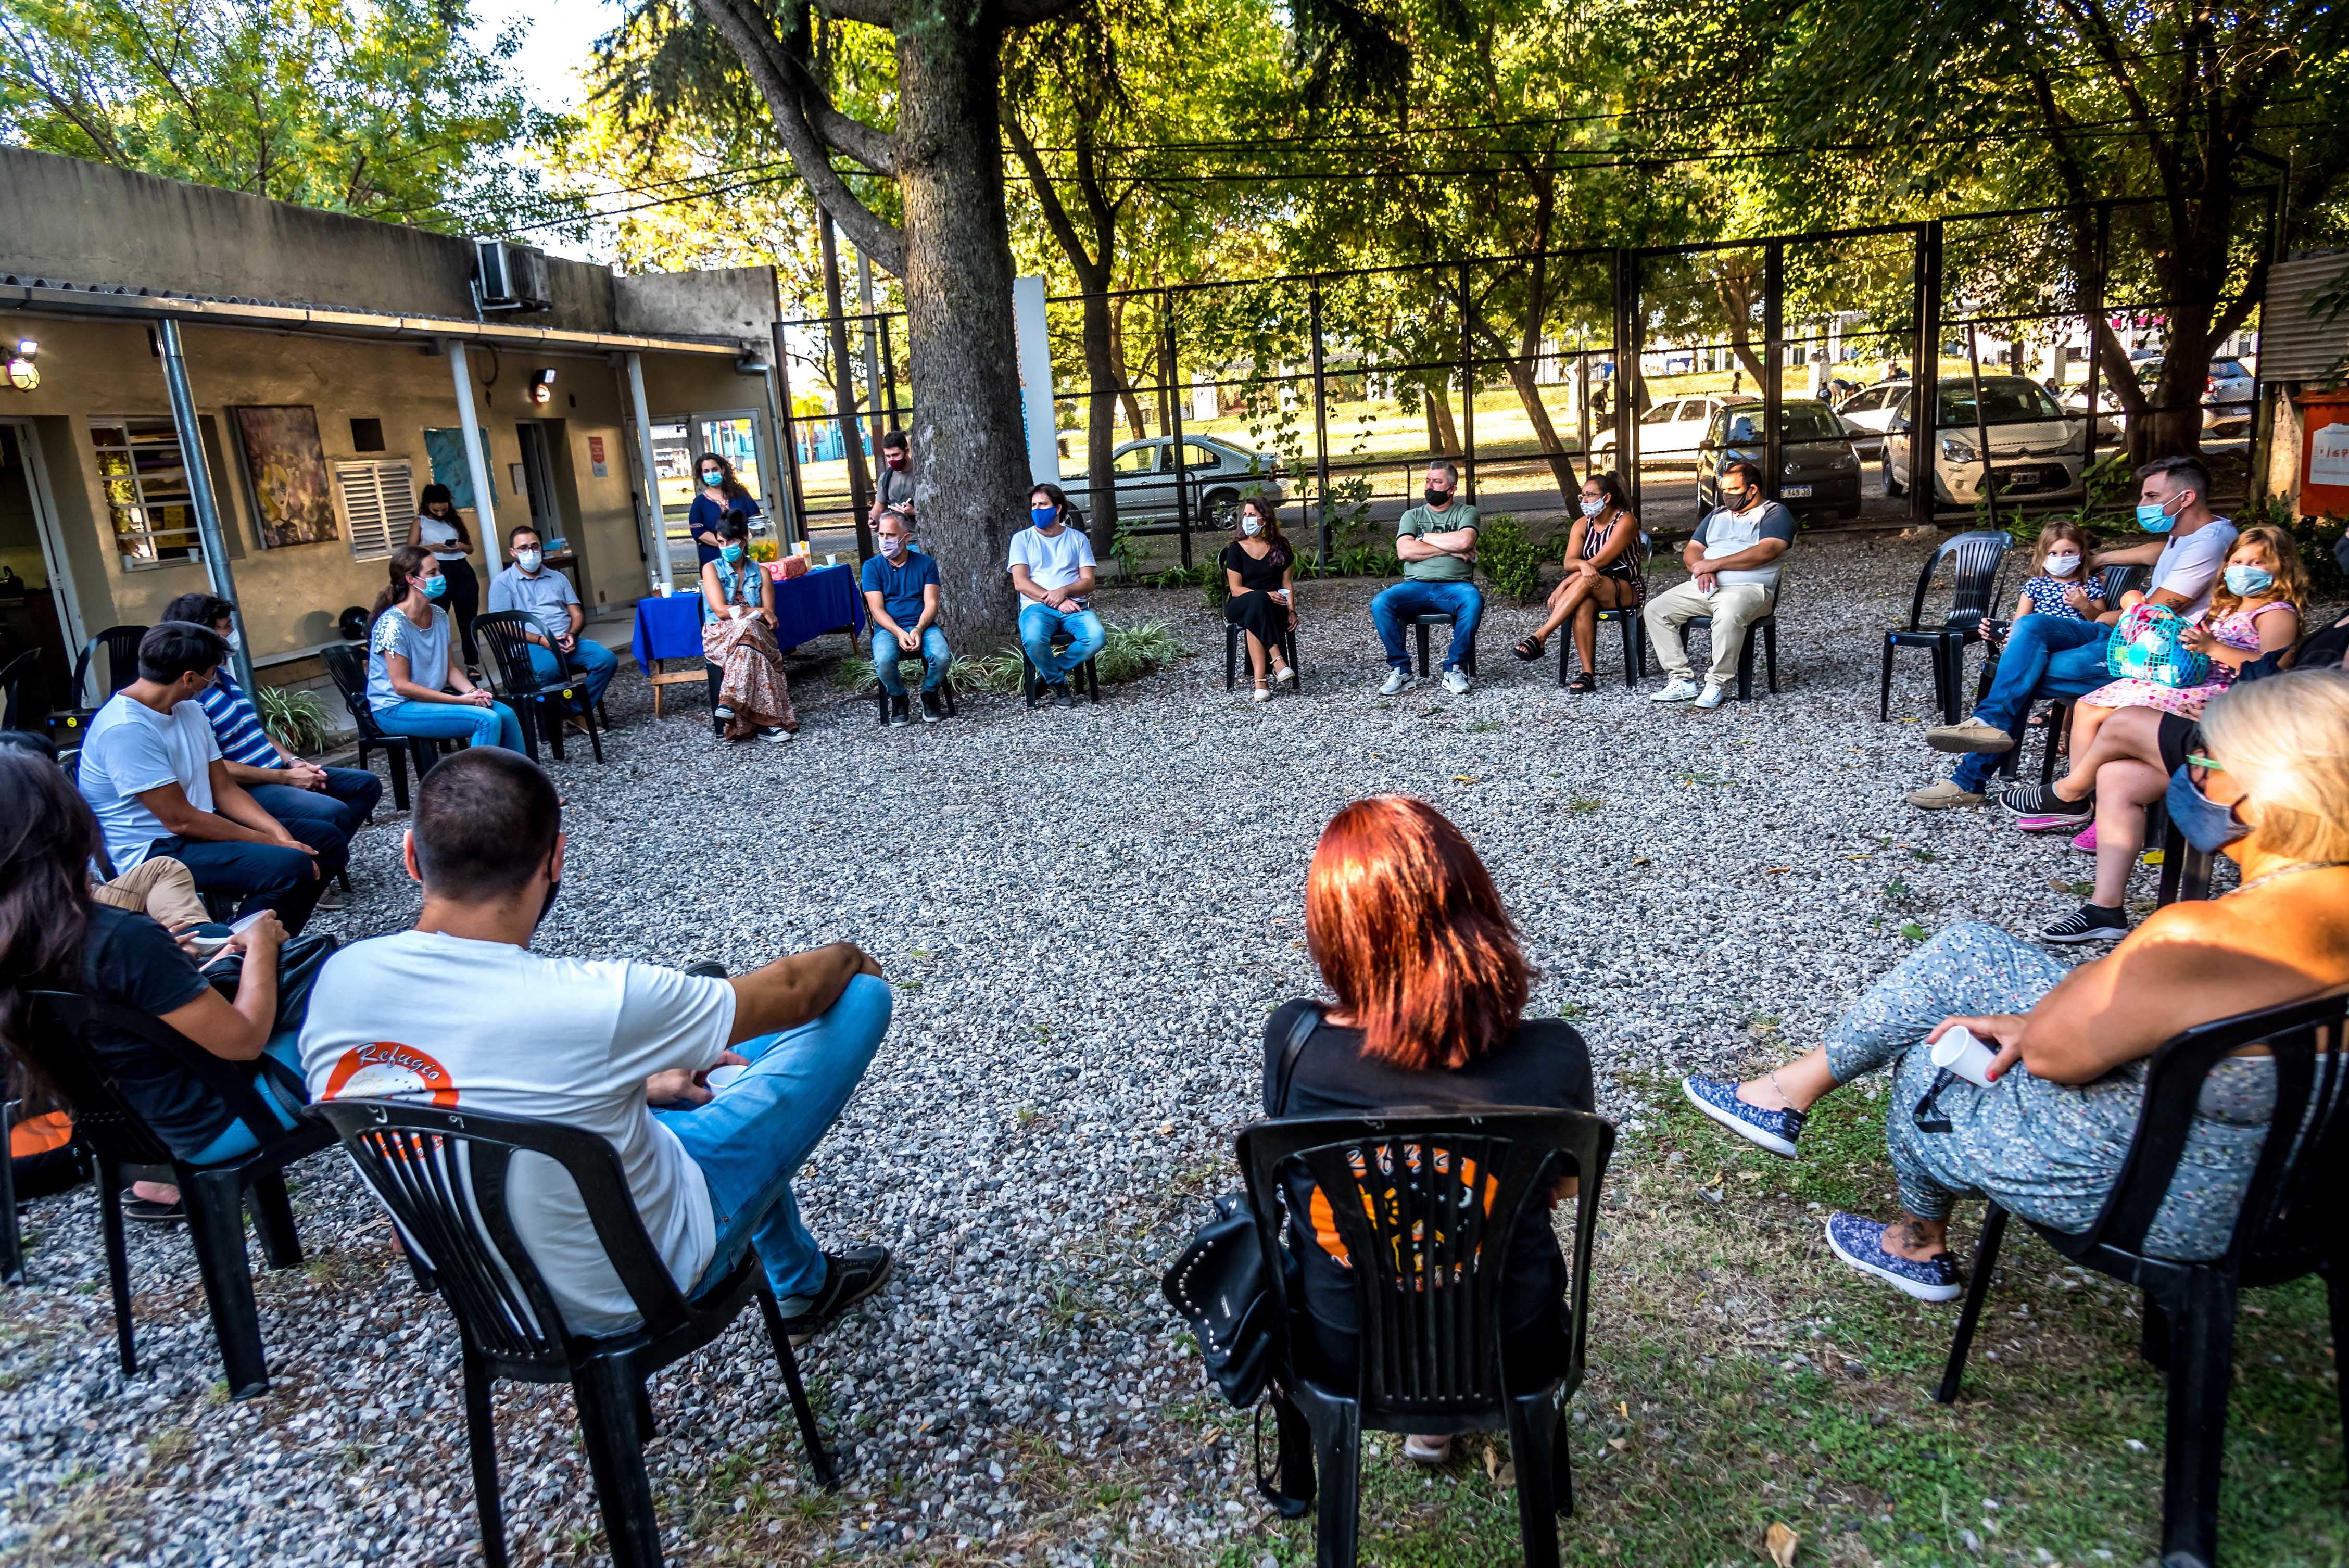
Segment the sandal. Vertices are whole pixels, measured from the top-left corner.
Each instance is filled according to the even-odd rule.
[[[1513,651],[1521,661],[1533,662],[1542,657],[1545,646],[1543,639],[1537,635],[1529,635],[1514,645]]]
[[[1269,701],[1270,692],[1266,683],[1258,682],[1254,684],[1251,700],[1257,704]]]
[[[1594,694],[1599,688],[1595,676],[1589,671],[1582,671],[1564,688],[1570,693],[1584,694]]]

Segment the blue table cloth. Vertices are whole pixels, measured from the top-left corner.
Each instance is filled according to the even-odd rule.
[[[813,570],[796,579],[778,581],[770,576],[767,588],[775,615],[778,647],[787,652],[821,635],[843,631],[854,635],[862,631],[866,617],[856,567],[842,565]],[[640,668],[651,670],[653,659],[698,658],[702,655],[700,596],[698,589],[666,597],[653,596],[636,601],[632,648]]]

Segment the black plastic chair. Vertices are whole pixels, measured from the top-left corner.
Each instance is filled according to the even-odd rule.
[[[1406,1110],[1389,1117],[1264,1121],[1242,1130],[1236,1141],[1277,1307],[1272,1385],[1279,1431],[1279,1491],[1299,1510],[1318,1492],[1317,1561],[1323,1568],[1349,1568],[1356,1561],[1361,1435],[1364,1429],[1438,1435],[1506,1428],[1515,1465],[1523,1552],[1529,1568],[1554,1568],[1559,1560],[1555,1518],[1573,1513],[1570,1453],[1563,1434],[1565,1403],[1583,1378],[1589,1276],[1600,1186],[1615,1138],[1612,1125],[1593,1114],[1499,1108],[1488,1112]],[[1286,1195],[1282,1176],[1294,1161],[1331,1200],[1329,1210],[1348,1253],[1361,1329],[1358,1381],[1350,1390],[1326,1387],[1300,1370],[1298,1343],[1314,1330],[1301,1301],[1288,1300],[1279,1239]],[[1563,1178],[1580,1176],[1562,1353],[1553,1377],[1531,1387],[1503,1365],[1504,1258],[1520,1224],[1548,1225],[1547,1194]],[[1311,1225],[1291,1214],[1291,1229],[1309,1237]]]
[[[1962,665],[1965,646],[1982,641],[1984,622],[1996,612],[2004,558],[2014,542],[2011,532],[1982,530],[1961,532],[1938,545],[1919,573],[1907,627],[1886,631],[1882,649],[1879,721],[1888,720],[1895,651],[1904,647],[1923,647],[1931,652],[1937,704],[1947,724],[1955,725],[1961,719]],[[1951,603],[1940,624],[1928,626],[1924,621],[1926,600],[1945,560],[1951,566]]]
[[[408,766],[412,755],[419,781],[439,758],[439,743],[427,738],[388,733],[377,723],[367,692],[368,653],[363,645],[330,645],[320,650],[320,660],[353,718],[356,729],[358,766],[367,768],[370,750],[384,752],[397,809],[404,812],[409,809]]]
[[[1740,646],[1737,669],[1737,696],[1740,701],[1752,700],[1754,667],[1757,636],[1761,639],[1766,661],[1767,690],[1775,696],[1779,690],[1776,645],[1777,612],[1784,603],[1785,580],[1782,577],[1775,592],[1770,611],[1747,624]],[[1705,628],[1710,638],[1712,624],[1711,615],[1692,616],[1683,629]]]
[[[0,1284],[21,1286],[25,1277],[22,1236],[17,1219],[13,1162],[13,1131],[21,1113],[21,1100],[0,1097]]]
[[[502,697],[515,711],[523,727],[527,755],[535,762],[543,738],[557,761],[564,760],[564,734],[565,712],[575,712],[585,725],[596,762],[604,761],[596,714],[585,698],[585,684],[573,679],[566,662],[562,682],[550,684],[540,676],[529,655],[528,631],[535,623],[523,612],[508,611],[477,614],[472,625],[475,644],[489,658],[493,695]]]
[[[958,717],[953,677],[950,674],[941,680],[937,690],[945,715]],[[876,678],[874,684],[878,710],[880,727],[885,727],[888,725],[890,701],[889,695]],[[919,688],[908,686],[909,700],[919,701]],[[873,635],[876,637],[885,634],[874,629]],[[900,669],[901,684],[904,678],[902,664]],[[926,678],[926,662],[923,661]]]
[[[70,700],[75,706],[50,715],[50,727],[64,732],[59,738],[60,747],[78,748],[87,725],[111,696],[137,679],[137,648],[149,628],[142,625],[117,625],[104,630],[89,639],[76,660]],[[104,688],[94,704],[83,706],[86,686],[97,655],[103,649],[107,661]]]
[[[1615,622],[1620,628],[1624,652],[1624,671],[1627,688],[1635,686],[1647,676],[1647,644],[1640,632],[1644,596],[1641,603],[1626,608],[1598,610],[1596,619],[1600,625]],[[1572,637],[1570,625],[1561,627],[1558,649],[1557,683],[1562,688],[1569,684],[1568,666]],[[1642,530],[1638,538],[1643,582],[1647,566],[1652,561],[1653,544],[1651,536]]]
[[[1226,686],[1227,691],[1235,690],[1240,660],[1239,649],[1246,631],[1238,624],[1226,620]],[[1285,631],[1281,640],[1281,652],[1290,669],[1297,673],[1297,684],[1301,685],[1301,667],[1299,658],[1296,630],[1293,624]]]
[[[266,1264],[274,1269],[300,1268],[303,1256],[282,1171],[292,1161],[332,1145],[331,1134],[303,1122],[285,1131],[254,1087],[255,1065],[228,1063],[147,1014],[67,993],[36,991],[26,1053],[67,1102],[78,1135],[96,1155],[98,1191],[120,1360],[125,1374],[137,1373],[127,1253],[119,1193],[126,1179],[170,1181],[181,1190],[192,1244],[233,1400],[267,1392],[267,1368],[245,1246],[244,1216],[247,1192]],[[222,1164],[194,1168],[174,1157],[123,1096],[100,1057],[84,1043],[87,1031],[98,1026],[136,1037],[201,1080],[262,1140],[255,1151]]]
[[[2143,1289],[2141,1354],[2168,1376],[2161,1561],[2165,1568],[2209,1568],[2216,1561],[2219,1491],[2239,1292],[2322,1274],[2328,1282],[2335,1359],[2349,1357],[2349,1253],[2338,1212],[2339,1196],[2349,1179],[2349,990],[2194,1026],[2167,1041],[2147,1062],[2141,1116],[2112,1193],[2090,1229],[2076,1234],[2033,1224],[2051,1247],[2074,1263]],[[2217,1258],[2191,1264],[2147,1256],[2143,1242],[2177,1174],[2205,1079],[2217,1062],[2255,1043],[2268,1047],[2274,1064],[2275,1111],[2226,1251]],[[1985,1216],[1961,1315],[1936,1400],[1953,1402],[1995,1266],[2009,1213],[1993,1202]],[[2345,1429],[2349,1427],[2349,1379],[2338,1390]],[[2275,1129],[2294,1129],[2298,1138],[2276,1136]]]
[[[401,1101],[347,1098],[316,1104],[306,1113],[332,1130],[409,1245],[429,1261],[461,1334],[467,1435],[486,1562],[493,1568],[506,1563],[491,1398],[496,1379],[572,1385],[614,1568],[657,1568],[664,1559],[642,1449],[654,1429],[647,1384],[650,1376],[717,1339],[755,1295],[814,1473],[828,1491],[836,1485],[779,1310],[755,1251],[689,1296],[679,1290],[647,1233],[614,1145],[593,1132],[536,1119],[450,1109]],[[512,1159],[523,1151],[557,1162],[574,1184],[601,1245],[643,1321],[632,1329],[600,1335],[574,1334],[513,1224],[506,1202]]]
[[[1030,709],[1036,707],[1044,686],[1041,673],[1026,653],[1022,645],[1022,693],[1026,707]],[[1091,700],[1099,705],[1098,655],[1087,659],[1075,674],[1071,687],[1081,687]],[[1076,639],[1064,626],[1056,626],[1050,636],[1050,645],[1056,649],[1072,645]]]
[[[41,649],[35,647],[24,651],[0,669],[0,729],[16,730],[24,727],[23,720],[28,717],[25,702],[26,692],[38,680]]]
[[[2158,880],[2158,903],[2163,905],[2180,901],[2199,901],[2209,898],[2215,861],[2214,856],[2189,844],[2176,823],[2168,820],[2167,814],[2158,803],[2149,810],[2160,817],[2163,857]]]
[[[1414,629],[1418,676],[1423,679],[1428,678],[1431,665],[1430,650],[1430,627],[1440,626],[1456,629],[1455,616],[1449,613],[1431,612],[1412,616],[1407,624]],[[1457,664],[1472,677],[1477,674],[1475,645],[1472,638],[1463,648]]]

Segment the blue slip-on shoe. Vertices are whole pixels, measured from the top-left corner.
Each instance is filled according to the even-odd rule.
[[[1685,1097],[1705,1116],[1772,1152],[1789,1159],[1797,1157],[1796,1142],[1806,1118],[1803,1112],[1792,1109],[1767,1110],[1737,1099],[1735,1084],[1691,1074],[1681,1081]]]
[[[1840,1260],[1858,1272],[1877,1277],[1915,1299],[1940,1303],[1956,1298],[1961,1291],[1954,1264],[1946,1252],[1920,1263],[1891,1253],[1882,1245],[1886,1224],[1839,1211],[1829,1215],[1825,1229],[1830,1247]]]

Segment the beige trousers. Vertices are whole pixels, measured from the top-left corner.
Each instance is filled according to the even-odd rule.
[[[1775,590],[1756,584],[1721,585],[1708,597],[1690,580],[1650,599],[1642,615],[1657,658],[1670,680],[1691,679],[1692,666],[1684,647],[1682,626],[1695,617],[1711,616],[1712,659],[1707,681],[1727,686],[1734,682],[1746,626],[1772,610]]]
[[[123,910],[145,913],[172,933],[212,919],[186,866],[173,858],[157,856],[146,859],[129,872],[92,890],[94,899]]]

